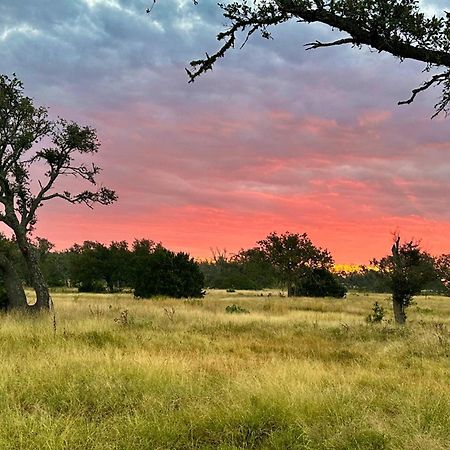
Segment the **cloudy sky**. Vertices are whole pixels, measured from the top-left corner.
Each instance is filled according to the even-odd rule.
[[[103,146],[95,160],[104,168],[100,181],[118,191],[119,201],[114,206],[94,208],[73,207],[57,200],[41,209],[36,234],[47,238],[61,249],[86,239],[105,242],[144,237],[163,242],[168,248],[185,250],[200,258],[208,256],[212,246],[233,252],[252,245],[272,231],[307,232],[316,244],[329,249],[338,262],[367,263],[370,258],[383,255],[390,248],[393,232],[398,231],[406,238],[421,238],[425,248],[433,253],[450,252],[450,118],[430,119],[439,91],[426,92],[412,106],[397,106],[426,76],[417,62],[400,63],[392,57],[344,47],[305,52],[303,43],[334,36],[326,27],[288,23],[273,30],[273,40],[252,39],[243,50],[234,50],[211,72],[189,85],[184,69],[189,61],[217,48],[215,36],[225,23],[214,0],[203,0],[195,8],[190,0],[159,0],[149,16],[144,13],[151,0],[1,0],[0,7],[0,73],[16,73],[37,103],[49,106],[52,117],[60,116],[96,127]],[[427,10],[442,7],[447,1],[426,1]]]

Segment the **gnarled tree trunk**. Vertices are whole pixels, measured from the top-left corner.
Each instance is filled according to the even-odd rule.
[[[394,294],[393,297],[393,309],[395,322],[400,325],[404,325],[406,322],[406,313],[403,299],[399,298],[397,298]]]
[[[25,236],[21,235],[16,232],[17,243],[26,263],[32,286],[36,294],[36,302],[33,306],[33,309],[40,310],[51,309],[52,303],[48,287],[40,268],[38,253]]]
[[[3,278],[6,293],[8,300],[6,307],[7,310],[27,310],[29,307],[23,287],[22,283],[13,265],[5,255],[0,254],[0,271]]]

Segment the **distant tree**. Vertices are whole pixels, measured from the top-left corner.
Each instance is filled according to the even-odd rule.
[[[142,298],[147,298],[155,296],[168,296],[177,298],[188,297],[203,297],[204,278],[197,263],[187,254],[182,252],[175,253],[168,250],[160,245],[152,246],[147,246],[147,253],[145,253],[146,245],[135,245],[134,249],[138,254],[134,260],[134,269],[135,273],[134,288],[134,296]]]
[[[72,283],[77,286],[80,292],[102,292],[106,291],[106,284],[105,275],[109,254],[108,249],[105,245],[98,242],[90,241],[85,241],[82,245],[76,244],[70,249],[71,258],[70,259],[70,275]]]
[[[349,289],[360,291],[382,293],[390,292],[390,288],[388,280],[380,271],[372,267],[361,266],[360,270],[349,272],[341,272],[337,274],[342,284],[343,284]]]
[[[205,278],[205,284],[208,288],[221,289],[227,289],[231,288],[236,289],[250,289],[249,282],[244,273],[243,267],[236,262],[224,251],[214,250],[212,260],[203,261],[199,263],[199,267]]]
[[[80,291],[87,292],[102,292],[104,291],[113,292],[131,283],[131,254],[126,241],[112,242],[108,247],[102,243],[90,241],[86,241],[81,245],[76,244],[70,249],[71,257],[71,280],[78,286]]]
[[[443,288],[444,292],[448,295],[450,295],[450,254],[443,254],[437,257],[436,256],[434,263],[437,275],[437,278]]]
[[[30,237],[37,220],[37,210],[48,201],[58,198],[73,204],[83,203],[91,207],[94,203],[109,204],[116,200],[116,194],[112,190],[102,187],[95,191],[86,190],[73,194],[66,190],[61,190],[59,186],[62,178],[71,176],[95,185],[100,168],[93,164],[89,165],[79,159],[96,153],[100,146],[94,129],[60,119],[56,122],[49,119],[47,108],[35,106],[32,99],[24,95],[22,83],[15,77],[11,78],[0,74],[0,206],[0,220],[12,230],[17,244],[25,261],[32,285],[36,293],[36,302],[33,309],[48,309],[51,305],[50,294],[40,266],[39,255]],[[30,308],[20,297],[8,300],[13,307]]]
[[[287,287],[288,292],[288,296],[294,296],[298,285],[304,279],[309,276],[313,270],[320,269],[329,270],[333,264],[333,259],[331,255],[328,251],[315,246],[306,234],[286,233],[280,235],[273,233],[269,234],[265,239],[258,242],[259,249],[264,256],[265,260],[271,264],[279,281]]]
[[[277,279],[275,271],[272,265],[265,257],[264,253],[257,246],[249,249],[240,251],[233,257],[233,261],[242,267],[243,272],[250,283],[253,289],[271,288],[277,286]]]
[[[44,238],[36,238],[34,243],[39,256],[40,266],[45,280],[50,287],[58,287],[67,286],[69,279],[69,263],[67,255],[67,252],[58,252],[52,251],[55,245]],[[30,283],[29,278],[28,281]]]
[[[251,2],[241,0],[219,4],[228,23],[225,30],[218,34],[217,38],[223,45],[215,52],[206,54],[206,57],[191,62],[191,69],[186,69],[191,82],[204,73],[212,69],[216,62],[237,45],[239,34],[243,35],[243,46],[252,35],[259,32],[263,38],[271,38],[270,28],[288,21],[295,21],[299,23],[322,23],[336,30],[343,31],[345,35],[331,42],[314,41],[305,45],[308,50],[333,46],[348,45],[357,48],[367,46],[377,51],[390,53],[401,61],[408,59],[416,60],[425,64],[424,72],[433,71],[431,78],[412,91],[412,97],[398,104],[412,103],[418,94],[433,86],[441,86],[442,94],[436,106],[436,114],[442,111],[447,112],[450,99],[450,14],[443,10],[441,15],[428,17],[425,13],[425,5],[418,0],[256,0]],[[440,72],[434,74],[434,70],[439,68]],[[194,5],[200,2],[193,0]],[[149,7],[146,12],[152,12]]]
[[[433,258],[427,253],[422,251],[418,242],[411,241],[400,244],[400,236],[396,236],[391,251],[391,255],[386,256],[380,260],[374,260],[373,263],[387,279],[392,293],[392,297],[394,317],[397,324],[404,324],[406,321],[406,309],[411,304],[413,297],[421,292],[426,283],[434,279],[436,275],[433,262]]]
[[[125,286],[130,286],[131,278],[131,253],[128,247],[128,243],[125,241],[113,241],[109,246],[108,251],[109,255],[105,272],[105,279],[110,292],[123,288]]]
[[[221,251],[217,249],[212,250],[212,259],[200,262],[200,268],[205,277],[205,286],[218,289],[260,289],[275,286],[275,280],[272,268],[258,249],[254,249],[242,250],[235,255],[228,255],[225,251]]]
[[[294,295],[298,296],[317,297],[330,297],[341,298],[345,296],[347,292],[347,288],[339,281],[338,277],[329,270],[325,268],[315,268],[311,270],[300,279],[294,289]]]

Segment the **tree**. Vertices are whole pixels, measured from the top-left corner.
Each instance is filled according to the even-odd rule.
[[[109,247],[98,242],[89,241],[85,241],[82,245],[74,244],[70,250],[70,275],[71,281],[77,285],[80,292],[103,292],[106,290],[113,292],[127,285],[130,286],[131,264],[131,254],[126,241],[112,242]]]
[[[255,248],[241,251],[235,255],[228,256],[226,251],[221,251],[217,249],[212,251],[213,255],[212,261],[204,261],[200,263],[200,268],[205,277],[205,283],[207,287],[219,289],[259,289],[276,286],[275,279],[271,265],[265,259],[259,249]]]
[[[80,292],[104,292],[106,283],[105,275],[106,269],[105,267],[108,263],[109,252],[107,247],[99,242],[89,241],[84,241],[82,245],[76,244],[69,250],[70,255],[70,274],[71,280],[78,288]]]
[[[447,112],[450,99],[450,14],[442,10],[442,16],[426,16],[419,0],[256,0],[252,2],[240,0],[220,5],[224,17],[228,22],[228,27],[216,36],[222,44],[218,50],[202,59],[191,61],[191,69],[186,69],[191,82],[204,73],[213,68],[214,64],[236,45],[239,33],[244,35],[242,47],[253,34],[259,32],[263,38],[271,38],[270,27],[292,20],[302,23],[311,23],[318,22],[345,33],[345,36],[330,42],[317,41],[306,44],[307,50],[333,46],[348,45],[358,48],[367,46],[379,52],[387,52],[401,60],[412,59],[425,63],[424,71],[429,72],[437,68],[442,71],[433,74],[430,79],[412,91],[412,97],[398,104],[411,104],[418,94],[434,85],[439,85],[443,93],[435,106],[437,115],[442,111]],[[197,0],[192,1],[197,4]]]
[[[142,298],[146,298],[160,295],[178,298],[187,297],[203,297],[204,278],[197,263],[186,253],[181,252],[175,253],[164,248],[161,244],[155,245],[150,241],[142,240],[144,241],[135,241],[133,247],[134,251],[133,266],[135,274],[134,281],[134,296]]]
[[[4,310],[21,308],[27,304],[26,297],[21,278],[19,276],[16,269],[17,262],[17,248],[13,242],[0,233],[0,309]]]
[[[435,258],[435,262],[434,262],[438,280],[444,288],[444,292],[448,295],[450,295],[450,254],[441,254],[439,257]]]
[[[280,282],[286,286],[288,291],[288,296],[295,296],[297,287],[302,280],[311,275],[311,271],[319,269],[329,270],[332,266],[334,260],[328,250],[324,250],[313,245],[306,233],[300,234],[286,232],[280,235],[271,232],[264,240],[258,241],[259,248],[265,258],[272,266]]]
[[[329,297],[342,298],[347,294],[347,289],[331,271],[325,268],[314,268],[299,280],[297,285],[295,286],[294,293],[296,296],[317,297]]]
[[[391,250],[391,255],[386,256],[378,261],[374,259],[373,263],[387,279],[392,293],[392,297],[394,316],[396,323],[403,325],[406,321],[406,309],[411,303],[414,296],[420,293],[426,283],[434,279],[436,275],[433,262],[433,258],[427,253],[421,250],[420,243],[412,241],[406,242],[400,245],[400,236],[395,236],[395,240]]]
[[[337,274],[343,284],[349,289],[359,290],[357,291],[384,293],[389,292],[389,286],[385,276],[382,275],[379,271],[372,267],[361,266],[359,270],[348,272],[343,271]]]
[[[94,129],[61,119],[54,121],[50,121],[46,107],[36,107],[31,98],[24,95],[22,82],[15,77],[0,76],[0,220],[12,230],[19,249],[25,261],[32,285],[36,293],[36,302],[33,309],[48,309],[51,304],[48,288],[40,267],[38,252],[32,243],[30,237],[37,220],[37,210],[48,201],[58,198],[73,204],[83,203],[90,207],[95,203],[110,204],[117,199],[115,192],[102,186],[95,191],[86,190],[76,193],[61,189],[60,184],[62,178],[71,176],[95,185],[100,168],[94,164],[89,165],[79,160],[96,153],[100,146]],[[28,308],[27,302],[10,297],[9,301],[11,305],[17,305],[23,308]]]

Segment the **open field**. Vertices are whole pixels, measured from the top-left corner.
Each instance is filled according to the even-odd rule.
[[[331,449],[450,449],[450,299],[442,297],[419,298],[411,308],[407,327],[402,329],[389,324],[367,325],[364,320],[376,299],[391,311],[386,295],[350,294],[346,300],[258,297],[253,293],[213,291],[203,300],[133,300],[131,295],[93,295],[70,293],[54,294],[56,316],[33,317],[0,316],[0,449],[98,449]],[[249,314],[225,314],[225,306],[235,304],[251,310]]]

